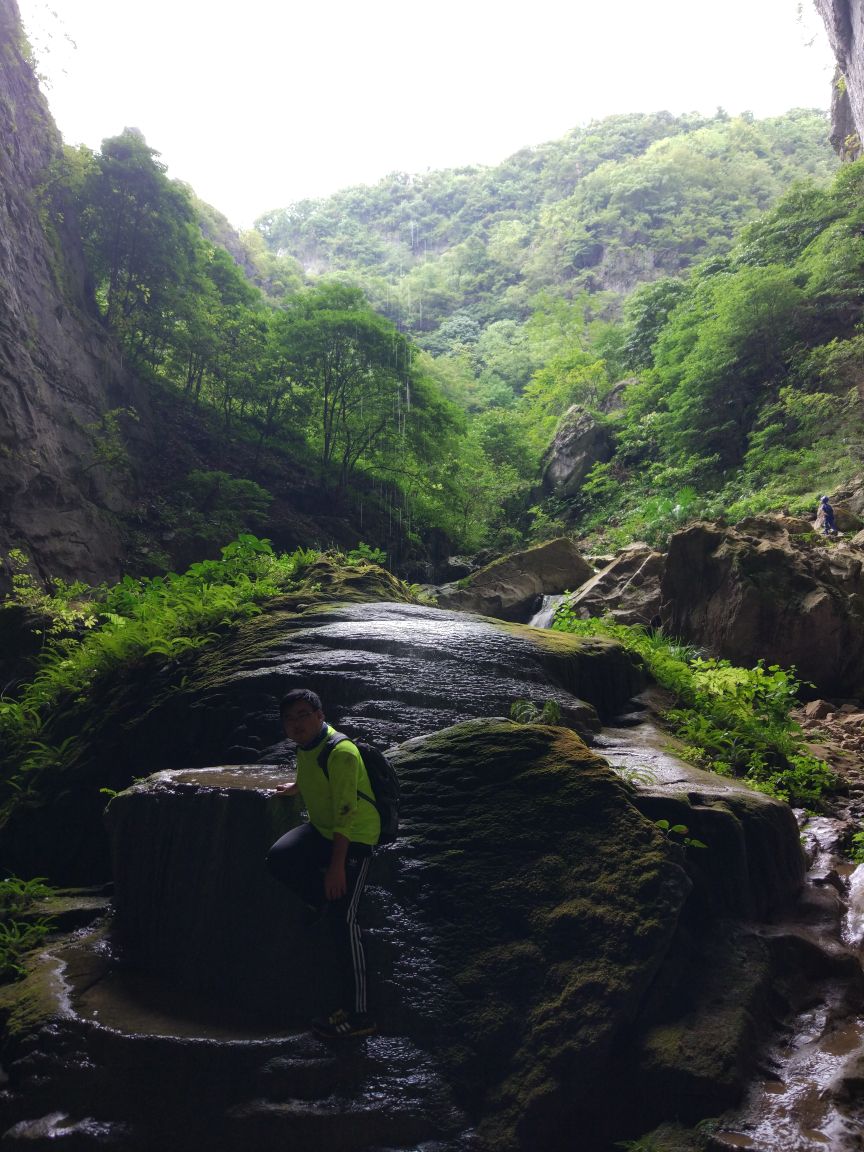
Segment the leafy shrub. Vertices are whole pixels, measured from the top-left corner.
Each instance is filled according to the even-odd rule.
[[[56,635],[71,631],[80,626],[87,628],[92,627],[98,618],[97,610],[89,597],[90,589],[86,584],[78,581],[68,584],[59,577],[51,580],[52,592],[46,591],[29,570],[30,558],[20,549],[10,549],[6,557],[6,565],[11,573],[12,590],[5,598],[5,603],[22,606],[47,619],[49,633]]]
[[[536,723],[554,725],[559,724],[561,719],[561,708],[555,700],[547,699],[540,708],[530,700],[520,699],[513,702],[510,709],[510,717],[514,722],[523,724]]]
[[[0,983],[8,982],[24,976],[23,956],[38,945],[50,930],[51,924],[48,918],[32,918],[32,910],[39,901],[52,894],[52,890],[45,884],[42,878],[26,880],[16,877],[9,877],[0,881]]]
[[[359,542],[356,548],[349,551],[346,557],[348,564],[355,565],[365,563],[370,563],[385,567],[387,560],[387,553],[382,549],[368,545],[364,542]]]
[[[275,556],[269,541],[243,534],[222,550],[222,559],[194,563],[185,573],[139,579],[127,576],[115,586],[88,590],[90,627],[82,636],[50,635],[38,661],[36,674],[15,699],[0,696],[0,736],[16,766],[4,783],[15,791],[31,787],[45,769],[60,768],[74,755],[76,743],[73,737],[56,746],[38,739],[45,720],[58,705],[83,703],[96,680],[119,668],[158,654],[174,660],[188,651],[205,646],[236,620],[261,612],[259,604],[297,583],[318,553],[301,549],[290,555]]]
[[[758,662],[751,670],[737,667],[725,660],[706,659],[695,650],[642,628],[620,625],[606,619],[582,620],[564,603],[555,615],[554,629],[588,635],[609,635],[642,656],[652,677],[674,695],[674,706],[662,714],[665,722],[684,745],[682,754],[693,763],[721,774],[743,777],[753,787],[794,804],[812,807],[837,783],[828,765],[805,752],[803,733],[790,714],[798,699],[799,682],[792,671]]]

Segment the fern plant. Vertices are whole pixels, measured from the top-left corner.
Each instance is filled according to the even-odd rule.
[[[553,629],[580,634],[610,636],[641,656],[654,680],[672,693],[675,704],[662,715],[672,732],[684,743],[683,755],[697,765],[723,774],[741,776],[754,788],[794,804],[813,807],[836,786],[836,779],[827,764],[806,752],[803,732],[791,715],[801,685],[793,671],[774,666],[766,667],[761,660],[750,670],[732,665],[729,661],[705,658],[697,650],[643,628],[621,625],[607,619],[582,620],[564,602],[556,613]]]
[[[26,880],[13,876],[0,880],[0,984],[17,979],[24,975],[23,959],[26,953],[39,945],[52,927],[50,917],[32,917],[33,908],[41,901],[53,893],[42,877]]]
[[[261,612],[260,604],[295,584],[319,553],[299,548],[294,554],[276,556],[269,542],[244,533],[222,550],[222,559],[194,563],[186,572],[137,580],[127,576],[112,588],[88,589],[88,606],[79,610],[79,618],[90,623],[82,635],[69,635],[67,609],[48,596],[39,601],[40,611],[55,611],[58,628],[51,628],[34,675],[15,698],[0,697],[0,737],[15,767],[4,782],[15,790],[31,787],[43,769],[62,766],[75,750],[69,740],[55,745],[41,738],[47,717],[59,708],[84,702],[96,681],[118,669],[152,657],[175,661],[186,653],[211,643],[221,632],[239,619]],[[7,602],[30,602],[32,587],[27,581],[15,587]],[[66,590],[80,597],[83,587],[75,585]]]

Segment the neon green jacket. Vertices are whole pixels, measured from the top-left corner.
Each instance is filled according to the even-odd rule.
[[[375,805],[358,795],[358,791],[373,797],[371,784],[359,751],[354,743],[348,740],[340,742],[331,752],[327,762],[329,779],[324,774],[318,762],[318,756],[326,737],[336,731],[327,723],[325,736],[310,750],[297,749],[297,782],[311,822],[324,837],[332,840],[334,833],[339,833],[351,841],[372,846],[377,843],[380,833],[380,818]]]

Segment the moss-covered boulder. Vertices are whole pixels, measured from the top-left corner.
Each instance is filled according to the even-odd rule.
[[[328,719],[349,732],[387,746],[476,716],[505,715],[520,697],[541,705],[550,698],[560,707],[562,722],[588,732],[623,705],[644,683],[638,663],[617,643],[561,635],[404,602],[375,600],[395,580],[375,567],[339,571],[324,561],[302,593],[270,602],[265,611],[178,663],[159,655],[98,682],[86,698],[61,711],[39,736],[46,745],[68,743],[67,760],[62,772],[46,766],[29,794],[16,794],[2,817],[3,866],[22,875],[44,875],[60,883],[89,883],[108,878],[110,867],[101,816],[106,800],[102,789],[124,790],[133,780],[156,772],[229,763],[276,762],[289,759],[291,748],[280,741],[278,701],[289,689],[303,684],[321,693]],[[317,602],[326,593],[354,597],[353,602]]]
[[[637,811],[620,779],[574,733],[558,728],[477,721],[401,747],[396,757],[406,791],[406,840],[394,877],[395,895],[418,915],[423,926],[417,957],[405,955],[405,971],[415,969],[423,952],[433,962],[441,995],[432,998],[421,988],[407,987],[406,1006],[431,1034],[454,1079],[475,1102],[485,1142],[494,1147],[553,1148],[566,1146],[565,1132],[580,1131],[585,1147],[594,1146],[608,1125],[608,1076],[618,1042],[632,1023],[671,943],[692,884],[656,828]]]
[[[770,949],[732,913],[757,910],[745,897],[731,905],[725,870],[736,883],[765,866],[767,849],[791,860],[798,846],[797,831],[780,818],[769,835],[762,809],[787,809],[764,797],[758,808],[734,797],[740,786],[729,783],[718,825],[740,832],[714,844],[718,866],[695,865],[698,854],[668,840],[657,818],[697,820],[709,796],[697,780],[645,797],[657,809],[644,814],[639,795],[570,729],[478,718],[402,744],[392,753],[403,784],[403,824],[399,841],[377,854],[364,904],[371,998],[382,1032],[373,1049],[346,1049],[335,1063],[298,1040],[326,972],[326,938],[303,927],[295,901],[267,876],[263,856],[272,837],[298,819],[297,802],[273,792],[285,769],[253,766],[161,773],[115,798],[109,809],[116,868],[114,943],[74,944],[55,954],[46,974],[4,1002],[16,1031],[7,1052],[17,1116],[31,1116],[32,1053],[74,1033],[74,1077],[63,1050],[39,1065],[38,1100],[51,1107],[131,1124],[130,1146],[158,1147],[158,1125],[119,1084],[146,1076],[151,1095],[183,1108],[175,1092],[178,1060],[189,1057],[215,1067],[229,1089],[221,1101],[209,1076],[184,1097],[198,1124],[177,1152],[198,1152],[204,1123],[233,1152],[250,1140],[260,1152],[290,1147],[307,1152],[347,1137],[333,1115],[346,1107],[389,1147],[438,1141],[447,1125],[462,1124],[460,1139],[442,1149],[464,1148],[465,1127],[479,1150],[570,1152],[577,1132],[579,1152],[602,1152],[674,1115],[693,1121],[734,1099],[748,1073],[775,968]],[[258,1035],[271,1058],[281,1059],[278,1079],[251,1079],[253,1050],[238,1037]],[[407,1113],[398,1109],[406,1056],[424,1071]],[[332,1098],[331,1067],[350,1088],[350,1097]],[[277,1102],[303,1100],[302,1114]],[[787,891],[779,884],[770,900],[781,903]]]

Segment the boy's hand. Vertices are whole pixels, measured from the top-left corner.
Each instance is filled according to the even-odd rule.
[[[331,863],[325,874],[324,882],[325,896],[328,901],[335,901],[346,895],[347,889],[347,884],[344,864]]]
[[[299,789],[296,781],[286,784],[278,785],[275,790],[278,793],[285,795],[294,795],[298,793]]]

